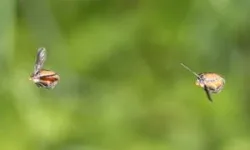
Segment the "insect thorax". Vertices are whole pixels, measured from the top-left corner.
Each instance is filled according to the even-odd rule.
[[[197,85],[203,88],[205,87],[203,86],[206,86],[210,92],[214,93],[218,93],[223,89],[224,85],[225,82],[223,78],[218,75],[214,73],[201,73],[197,79],[196,84]]]

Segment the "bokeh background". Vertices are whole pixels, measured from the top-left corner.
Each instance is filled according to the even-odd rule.
[[[98,0],[0,0],[0,7],[0,150],[7,150],[250,150],[250,91],[249,87],[250,79],[249,63],[250,57],[250,0]],[[28,79],[33,70],[36,53],[38,47],[46,47],[48,54],[47,60],[44,67],[58,72],[62,78],[56,89],[50,90],[38,88]],[[181,62],[185,64],[197,72],[210,71],[222,74],[226,81],[226,86],[220,94],[212,95],[214,102],[209,102],[201,88],[195,86],[195,77],[181,66]]]

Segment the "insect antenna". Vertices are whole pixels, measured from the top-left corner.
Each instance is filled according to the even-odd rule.
[[[193,74],[198,78],[200,79],[200,76],[195,72],[188,67],[182,63],[180,63],[182,66]]]

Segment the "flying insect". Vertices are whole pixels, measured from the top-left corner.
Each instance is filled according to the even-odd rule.
[[[42,47],[43,48],[39,48],[37,54],[33,72],[30,76],[29,80],[33,81],[35,83],[37,87],[41,88],[52,89],[57,85],[60,79],[60,76],[55,72],[51,70],[43,69],[43,66],[46,59],[46,49]]]
[[[225,79],[220,75],[216,73],[210,72],[206,72],[200,73],[198,74],[182,63],[181,64],[182,66],[193,74],[197,77],[195,84],[200,87],[203,88],[206,94],[208,99],[212,102],[213,101],[211,97],[211,93],[217,94],[215,93],[220,93],[224,87],[225,83]]]

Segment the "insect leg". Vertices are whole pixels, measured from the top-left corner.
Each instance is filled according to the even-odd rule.
[[[38,83],[34,83],[38,86],[36,87],[42,88],[43,86],[43,88],[47,86],[45,84],[41,82],[36,82]]]
[[[204,89],[208,98],[212,103],[213,101],[211,97],[211,95],[209,91],[207,86],[205,84]]]
[[[54,89],[54,88],[58,82],[59,81],[55,81],[47,86],[49,87],[47,88],[53,89]]]

